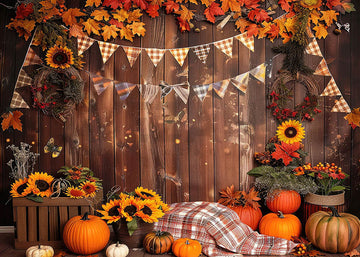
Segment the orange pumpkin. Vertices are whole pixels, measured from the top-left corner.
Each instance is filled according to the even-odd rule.
[[[202,248],[201,243],[200,245],[199,241],[187,238],[181,238],[176,240],[173,244],[172,249],[174,255],[178,257],[197,257],[201,254]]]
[[[270,213],[264,216],[261,220],[259,224],[259,232],[262,234],[286,239],[290,240],[292,236],[299,237],[301,232],[302,226],[300,221],[295,215],[291,214],[284,214],[280,211],[277,213]]]
[[[258,208],[256,209],[251,206],[240,206],[230,207],[229,205],[229,208],[233,209],[238,215],[241,221],[252,228],[254,230],[258,229],[258,225],[262,217],[262,213],[260,209],[261,208]]]
[[[301,198],[300,194],[293,190],[276,190],[269,195],[268,195],[266,200],[266,204],[270,211],[274,212],[275,213],[279,211],[280,211],[285,214],[287,214],[296,212],[299,208],[301,204]]]
[[[161,231],[154,231],[147,234],[146,235],[143,241],[143,245],[146,251],[152,254],[163,254],[169,252],[171,249],[172,244],[174,241],[173,237],[169,232]]]
[[[332,213],[321,211],[312,214],[307,221],[305,227],[305,232],[308,239],[313,245],[324,251],[332,253],[342,253],[349,252],[357,247],[360,243],[360,220],[354,215],[346,213],[338,213],[334,207],[331,207]]]
[[[77,254],[86,255],[92,254],[101,251],[107,244],[109,240],[110,236],[110,231],[105,221],[104,221],[99,217],[90,215],[86,212],[83,216],[76,216],[71,218],[66,224],[63,230],[63,240],[67,248],[71,251]]]

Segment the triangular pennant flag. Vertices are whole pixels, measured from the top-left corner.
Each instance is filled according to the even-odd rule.
[[[249,79],[249,72],[247,72],[242,74],[241,74],[231,79],[231,83],[238,89],[244,93],[246,93]]]
[[[143,97],[145,102],[151,104],[156,98],[156,97],[160,90],[160,87],[155,85],[145,84],[147,85],[140,84],[139,87],[140,92]]]
[[[200,61],[201,60],[205,65],[206,61],[206,60],[210,51],[210,45],[208,44],[204,45],[202,45],[198,46],[193,49],[194,53],[196,54]]]
[[[213,89],[219,97],[223,98],[225,94],[225,93],[230,81],[230,79],[228,79],[218,82],[212,84]]]
[[[265,78],[266,68],[265,63],[262,64],[249,71],[249,73],[253,76],[258,80],[263,83],[265,82]]]
[[[40,64],[44,62],[40,59],[40,58],[31,47],[29,47],[28,52],[27,52],[23,66],[27,66],[35,64]]]
[[[117,92],[117,93],[120,97],[120,100],[124,100],[129,96],[131,92],[136,86],[136,84],[134,84],[126,82],[115,82],[115,88]]]
[[[313,73],[314,75],[331,76],[331,75],[326,62],[324,58],[322,60],[317,67],[314,73]]]
[[[351,111],[351,110],[348,104],[342,96],[341,97],[340,99],[335,101],[335,104],[332,109],[331,112],[341,112],[350,113]]]
[[[241,34],[236,36],[235,38],[237,39],[250,50],[253,52],[254,52],[254,37],[252,36],[248,37],[247,34],[247,32]]]
[[[98,95],[102,94],[109,86],[113,86],[113,80],[105,78],[99,75],[90,73],[90,76],[93,83],[95,89]]]
[[[184,60],[185,60],[189,50],[189,48],[179,48],[175,49],[170,49],[170,51],[171,53],[180,65],[181,66],[183,66],[184,62]]]
[[[125,46],[122,46],[122,47],[126,54],[130,65],[132,67],[135,62],[137,59],[141,51],[141,48],[137,48]]]
[[[312,42],[309,43],[305,50],[307,54],[315,55],[318,56],[323,57],[323,56],[320,49],[317,41],[316,38],[313,38]]]
[[[86,50],[92,46],[95,41],[94,39],[87,37],[79,37],[77,38],[78,48],[78,53],[79,55],[86,51]]]
[[[103,62],[105,64],[111,56],[117,49],[120,46],[118,45],[101,41],[97,41],[99,46],[100,51],[102,56]]]
[[[320,96],[335,96],[342,95],[338,87],[335,82],[334,78],[332,77],[331,79],[324,90],[321,94]]]
[[[18,92],[14,91],[12,99],[10,104],[10,108],[29,108],[28,104],[25,102],[23,98]]]
[[[33,79],[27,75],[27,74],[24,69],[21,69],[18,76],[15,86],[15,89],[24,87],[25,86],[31,85],[33,83]]]
[[[203,101],[207,94],[207,92],[208,92],[210,88],[211,89],[210,85],[212,84],[208,84],[204,85],[198,85],[192,86],[193,89],[196,94],[201,101]]]
[[[174,86],[174,90],[177,95],[181,98],[185,105],[186,103],[187,105],[188,98],[190,93],[190,89],[189,84],[188,82],[184,82],[183,84]]]
[[[233,42],[233,38],[229,38],[218,42],[215,42],[214,45],[225,54],[231,58],[232,58],[232,50]]]
[[[162,58],[164,54],[165,50],[165,49],[148,48],[145,49],[147,53],[154,65],[156,67]]]

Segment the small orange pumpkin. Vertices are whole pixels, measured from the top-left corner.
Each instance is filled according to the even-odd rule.
[[[173,244],[172,249],[174,255],[178,257],[196,257],[200,256],[202,249],[202,247],[199,241],[187,238],[181,238],[176,240]]]
[[[258,229],[258,225],[262,217],[262,213],[260,208],[258,208],[256,209],[251,206],[238,206],[232,207],[228,206],[237,213],[241,221],[252,228],[254,230]]]
[[[143,241],[143,246],[147,252],[151,253],[152,254],[163,254],[168,252],[171,250],[172,244],[174,241],[173,237],[169,232],[163,231],[154,231],[147,234],[146,235]]]
[[[301,197],[299,193],[293,190],[276,190],[269,195],[268,195],[266,200],[266,204],[270,211],[274,212],[275,213],[279,211],[280,211],[284,214],[288,214],[296,212],[299,208],[301,204]]]

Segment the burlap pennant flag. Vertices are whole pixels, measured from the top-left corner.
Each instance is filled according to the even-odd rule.
[[[322,60],[317,67],[314,73],[313,73],[314,75],[331,76],[331,74],[329,70],[326,62],[324,58]]]
[[[249,72],[247,72],[242,74],[241,74],[231,79],[231,82],[236,88],[244,93],[246,93],[249,79]]]
[[[206,84],[204,85],[198,85],[192,86],[193,89],[195,93],[201,101],[203,101],[207,94],[207,93],[211,88],[211,84]]]
[[[335,96],[342,95],[338,87],[335,82],[334,78],[332,77],[331,79],[324,90],[321,94],[320,96]]]
[[[86,51],[86,50],[92,46],[95,41],[94,39],[87,37],[78,37],[77,39],[78,49],[78,53],[79,55]]]
[[[335,101],[335,104],[332,109],[331,112],[341,112],[350,113],[351,111],[351,110],[348,104],[342,96],[341,95],[340,99]]]
[[[137,59],[141,51],[141,48],[137,48],[125,46],[122,46],[123,49],[127,56],[131,68]]]
[[[173,56],[177,61],[180,65],[181,66],[183,66],[184,62],[185,58],[186,59],[189,49],[190,48],[178,48],[176,49],[170,49],[170,51]]]
[[[230,81],[230,79],[228,79],[218,82],[212,84],[212,87],[213,89],[219,97],[223,98],[224,96]]]
[[[258,80],[263,83],[265,82],[266,67],[264,62],[263,64],[260,65],[249,71],[249,73],[253,76]]]
[[[234,37],[238,40],[250,50],[253,52],[254,52],[254,38],[253,36],[249,37],[247,36],[247,32],[243,33]]]
[[[164,54],[165,50],[165,49],[148,48],[145,49],[148,55],[153,63],[156,68],[158,64],[162,58]]]
[[[23,66],[27,66],[37,64],[42,64],[43,62],[40,58],[31,47],[29,47],[28,52],[27,52]]]
[[[208,44],[204,45],[201,45],[194,48],[193,47],[193,51],[197,56],[201,62],[205,64],[210,51],[210,45]]]
[[[94,74],[90,73],[90,76],[93,83],[95,89],[98,95],[101,95],[109,86],[113,86],[113,80],[105,78],[97,74]]]
[[[232,58],[232,54],[233,38],[227,38],[229,39],[222,40],[218,42],[215,42],[214,45],[225,54],[231,58]]]
[[[321,52],[320,48],[316,39],[317,38],[313,38],[311,42],[308,45],[305,50],[306,53],[309,54],[318,56],[323,57],[322,53]]]
[[[131,92],[136,86],[136,84],[134,84],[126,82],[114,82],[115,84],[115,88],[117,93],[120,97],[120,100],[124,100],[129,96]]]
[[[139,87],[140,92],[142,96],[143,97],[145,102],[151,104],[156,98],[156,97],[160,91],[160,87],[155,85],[147,84],[140,84]]]
[[[115,44],[109,43],[108,43],[101,41],[97,41],[99,46],[100,51],[102,56],[103,62],[105,64],[111,56],[117,49],[120,46]]]

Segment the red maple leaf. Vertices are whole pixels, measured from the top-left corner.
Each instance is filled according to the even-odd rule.
[[[29,15],[33,13],[33,3],[26,4],[22,3],[17,7],[16,14],[16,19],[23,19],[29,16]]]
[[[341,5],[341,1],[339,0],[328,0],[326,4],[326,5],[329,9],[333,9],[333,7]]]
[[[300,148],[300,143],[298,142],[292,144],[288,144],[284,142],[281,142],[281,146],[280,144],[275,144],[276,150],[271,154],[274,159],[278,160],[282,159],[285,166],[289,165],[292,160],[292,157],[298,158],[300,157],[299,153],[295,152]]]
[[[253,36],[257,36],[259,31],[258,28],[259,27],[255,24],[250,24],[250,25],[246,27],[247,35],[249,37]]]
[[[242,1],[247,9],[253,9],[258,7],[259,5],[259,1],[261,0],[244,0]]]
[[[127,11],[131,8],[132,4],[132,1],[130,0],[123,0],[123,6],[126,11]]]
[[[276,24],[271,24],[270,26],[270,30],[265,33],[268,35],[269,39],[273,40],[274,39],[278,37],[280,30],[279,26]]]
[[[179,4],[171,0],[169,1],[168,1],[163,4],[166,8],[166,13],[169,14],[173,12],[175,12],[179,10]]]
[[[177,17],[178,23],[179,23],[180,31],[182,32],[186,31],[190,31],[190,26],[188,22],[180,17]]]
[[[209,7],[205,9],[204,14],[206,16],[207,20],[213,23],[215,23],[215,15],[223,15],[224,13],[224,12],[218,3],[214,2],[213,1]]]
[[[263,9],[257,8],[253,10],[252,10],[248,13],[248,17],[249,19],[257,22],[268,21],[271,19],[267,12]]]
[[[122,7],[122,1],[120,0],[104,0],[102,4],[103,6],[110,7],[115,10],[115,9],[119,9],[117,8]]]
[[[159,11],[159,5],[149,5],[147,9],[146,10],[146,11],[149,15],[150,17],[154,18],[158,16],[159,16],[158,9]]]
[[[133,4],[134,4],[139,7],[139,8],[143,10],[147,9],[148,5],[148,3],[144,0],[132,0]]]
[[[293,0],[279,0],[278,3],[280,5],[281,9],[287,12],[291,11],[290,10],[290,6],[289,2]]]
[[[120,22],[115,19],[112,18],[109,22],[111,25],[114,25],[119,28],[124,28],[124,26],[123,22]]]

